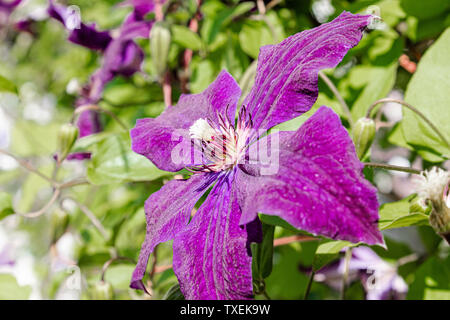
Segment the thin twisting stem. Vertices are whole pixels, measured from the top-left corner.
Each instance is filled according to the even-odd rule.
[[[350,127],[353,127],[353,122],[351,113],[349,108],[342,96],[340,94],[338,90],[331,80],[321,71],[319,71],[319,76],[327,85],[336,97],[342,108],[345,113],[346,113]]]
[[[304,296],[304,300],[307,300],[311,289],[315,274],[315,272],[316,271],[312,270],[308,281],[307,288],[306,288]]]
[[[86,179],[82,178],[78,178],[80,179],[75,179],[67,182],[61,183],[59,186],[60,189],[64,189],[69,188],[75,186],[87,184],[89,184],[89,183]]]
[[[29,218],[35,218],[40,216],[46,212],[55,202],[58,198],[61,192],[59,188],[56,188],[53,193],[52,197],[51,198],[47,203],[46,205],[45,205],[39,210],[32,212],[28,213],[24,213],[16,212],[18,214],[24,217]]]
[[[93,212],[86,206],[80,202],[73,198],[69,197],[66,197],[61,200],[61,207],[63,207],[62,205],[65,200],[70,200],[74,202],[79,208],[89,219],[96,228],[105,239],[108,239],[108,234],[106,230],[101,223],[97,218]]]
[[[7,151],[6,150],[0,149],[0,153],[8,156],[12,158],[22,167],[30,172],[31,172],[37,175],[43,179],[54,185],[57,183],[49,177],[48,177],[40,172],[25,160],[21,159],[18,157]]]
[[[448,141],[435,125],[422,113],[416,108],[413,106],[401,100],[389,98],[385,98],[376,101],[370,106],[366,114],[366,117],[369,118],[373,109],[379,104],[388,102],[392,102],[400,104],[416,113],[419,116],[430,126],[440,138],[449,148],[450,150],[450,144]]]
[[[382,168],[384,169],[397,171],[406,172],[414,174],[421,174],[421,171],[413,168],[391,165],[377,163],[367,162],[362,163],[367,167]]]

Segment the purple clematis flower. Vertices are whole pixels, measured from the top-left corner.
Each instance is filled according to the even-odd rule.
[[[2,27],[8,24],[8,21],[11,14],[14,10],[22,1],[23,0],[9,0],[11,1],[0,0],[0,27]]]
[[[50,0],[50,5],[48,9],[49,15],[63,24],[70,32],[69,37],[69,41],[93,50],[97,50],[103,54],[103,61],[102,65],[91,77],[89,82],[83,89],[81,95],[76,102],[76,107],[98,103],[101,98],[105,85],[118,75],[126,77],[130,77],[136,72],[140,70],[144,57],[144,52],[133,40],[140,37],[144,38],[149,36],[150,31],[153,21],[144,20],[145,15],[153,9],[153,1],[149,0],[143,1],[127,1],[122,4],[127,5],[134,5],[134,9],[126,19],[118,31],[118,35],[114,38],[109,31],[97,31],[95,24],[87,25],[81,22],[80,18],[72,8],[59,5]],[[78,126],[80,130],[80,137],[100,132],[102,129],[97,112],[88,110],[81,113],[78,120]],[[70,154],[67,159],[73,159],[82,160],[90,157],[90,153]]]
[[[139,119],[131,132],[132,150],[147,157],[160,169],[173,172],[186,168],[194,173],[188,180],[171,180],[145,202],[147,232],[130,286],[137,289],[145,289],[142,282],[149,256],[156,244],[173,239],[173,267],[185,299],[247,299],[252,297],[251,253],[248,244],[259,239],[261,228],[257,213],[277,215],[299,229],[332,238],[372,244],[383,243],[382,235],[377,228],[378,206],[375,189],[362,175],[363,166],[358,159],[352,141],[337,115],[330,108],[322,107],[302,125],[298,131],[261,136],[274,126],[301,115],[312,107],[318,95],[318,73],[319,69],[335,67],[342,59],[348,50],[358,44],[371,17],[345,12],[331,22],[287,38],[279,44],[261,47],[255,83],[239,112],[236,124],[234,120],[241,91],[235,80],[224,70],[203,93],[181,96],[177,105],[166,109],[158,118]],[[189,223],[192,208],[208,188],[212,189]],[[269,162],[269,171],[259,149],[278,155]],[[194,150],[188,149],[193,143]]]
[[[396,267],[387,263],[382,259],[370,248],[361,246],[353,249],[348,269],[348,280],[351,282],[359,279],[362,283],[366,293],[366,300],[404,299],[408,291],[408,287],[402,277],[398,275]],[[315,281],[323,282],[336,290],[340,290],[342,283],[342,279],[345,268],[345,259],[340,259],[338,262],[323,268],[314,277]]]

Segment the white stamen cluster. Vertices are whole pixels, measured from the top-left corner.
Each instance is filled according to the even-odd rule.
[[[209,141],[216,135],[216,131],[211,127],[207,120],[206,120],[202,118],[196,120],[193,125],[189,128],[189,133],[191,138],[200,140]]]
[[[430,200],[434,202],[439,202],[442,198],[444,190],[448,185],[450,181],[450,172],[444,170],[440,168],[434,167],[431,170],[422,172],[416,182],[418,194],[420,198],[426,200]]]
[[[217,172],[229,169],[236,165],[245,153],[247,143],[251,130],[251,119],[248,121],[245,120],[245,111],[241,112],[236,129],[227,118],[217,114],[218,124],[218,128],[212,127],[216,125],[210,120],[201,118],[195,121],[193,125],[189,128],[189,134],[203,154],[206,161],[207,162],[203,164],[190,169],[195,172]]]

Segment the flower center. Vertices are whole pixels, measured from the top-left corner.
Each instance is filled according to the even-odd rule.
[[[217,124],[209,119],[205,119],[201,118],[195,121],[193,125],[189,128],[189,133],[194,142],[195,146],[202,152],[202,164],[189,168],[194,172],[217,172],[231,169],[239,163],[240,159],[244,156],[252,126],[251,117],[246,117],[245,107],[243,107],[240,113],[236,127],[226,118],[217,113]]]

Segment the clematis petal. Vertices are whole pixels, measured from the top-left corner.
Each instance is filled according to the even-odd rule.
[[[173,180],[164,185],[159,191],[152,194],[147,200],[145,204],[145,209],[147,224],[147,230],[145,239],[141,249],[138,262],[132,276],[130,287],[136,289],[145,289],[141,281],[145,273],[149,256],[157,244],[173,239],[178,232],[188,224],[191,212],[195,204],[205,191],[215,180],[216,176],[212,174],[200,174],[193,176],[187,180]]]
[[[190,224],[175,237],[173,245],[173,267],[180,284],[181,290],[187,300],[200,299],[204,300],[235,299],[248,299],[252,297],[252,285],[251,252],[249,244],[253,237],[249,228],[238,226],[241,213],[239,206],[236,200],[236,189],[232,186],[233,178],[229,176],[219,180],[210,193],[208,197],[196,213]]]
[[[141,65],[144,59],[144,52],[138,45],[131,40],[126,40],[119,38],[121,39],[114,39],[105,51],[103,64],[101,68],[96,72],[102,75],[104,85],[105,84],[110,81],[114,76],[119,75],[129,77],[141,69]]]
[[[278,172],[271,175],[258,175],[258,170],[244,168],[237,177],[241,193],[240,201],[244,214],[240,222],[244,224],[253,220],[258,212],[273,215],[277,215],[294,226],[312,233],[332,238],[354,242],[362,241],[371,244],[383,244],[383,238],[377,226],[378,216],[378,203],[375,189],[364,177],[362,173],[363,166],[357,158],[353,144],[345,128],[341,125],[339,117],[329,108],[323,106],[301,126],[299,130],[290,134],[284,133],[280,139]]]
[[[112,39],[108,31],[97,31],[95,25],[87,25],[80,22],[79,28],[70,29],[69,41],[74,43],[88,48],[93,50],[97,50],[104,51]],[[54,1],[50,0],[49,4],[48,12],[51,17],[59,21],[67,28],[70,13],[67,7],[60,5],[54,3]]]
[[[238,85],[231,75],[227,71],[222,71],[217,78],[206,90],[199,94],[182,95],[177,105],[168,107],[161,115],[155,118],[138,119],[135,127],[131,130],[132,150],[147,157],[159,168],[166,171],[177,171],[188,165],[193,164],[191,157],[191,141],[189,135],[189,129],[195,121],[201,118],[209,119],[213,122],[217,123],[217,114],[223,115],[227,115],[229,119],[234,119],[237,102],[240,96],[241,91]],[[190,151],[185,153],[179,161],[175,161],[171,156],[177,146],[181,149]]]
[[[127,0],[122,2],[118,5],[125,6],[133,6],[135,15],[141,19],[143,19],[146,14],[154,10],[155,5],[155,1],[153,0]],[[160,3],[164,3],[165,1],[166,0],[161,0]]]
[[[371,16],[354,15],[348,12],[343,12],[340,16],[330,22],[315,28],[301,32],[288,38],[276,45],[270,45],[262,47],[258,58],[258,63],[254,86],[243,102],[253,118],[254,128],[268,129],[283,122],[294,118],[309,110],[317,99],[318,93],[318,71],[325,68],[335,67],[342,59],[349,49],[357,45],[361,38],[364,28],[369,24]]]
[[[99,118],[97,113],[91,110],[86,110],[81,113],[78,119],[77,124],[77,125],[79,129],[79,134],[80,138],[83,137],[96,133],[100,132],[102,128]]]

